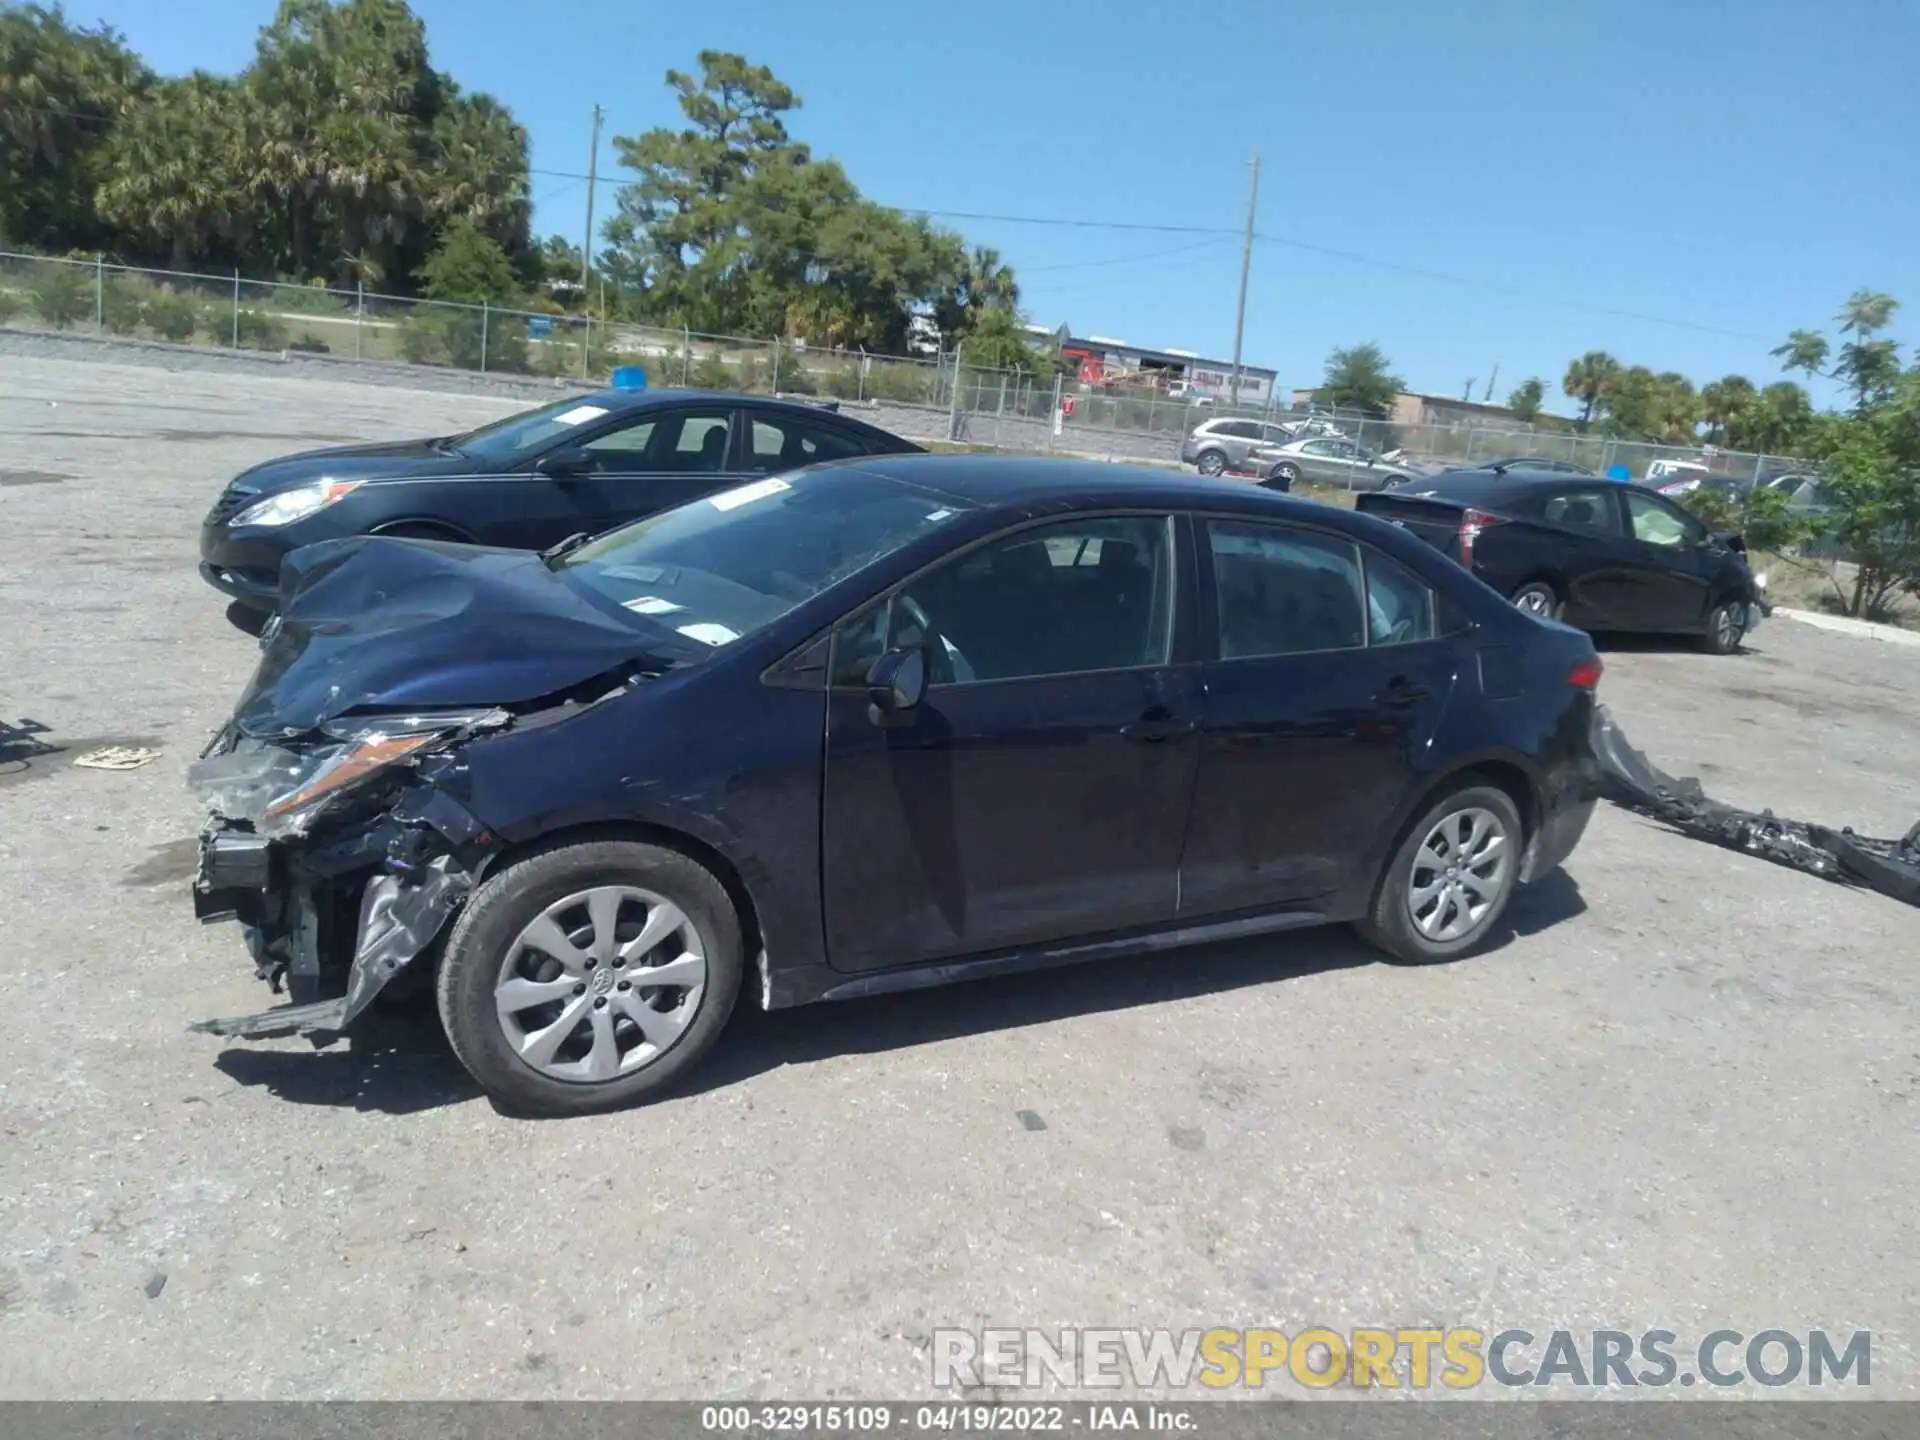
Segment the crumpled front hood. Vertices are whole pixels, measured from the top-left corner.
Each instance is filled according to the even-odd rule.
[[[549,569],[537,554],[430,541],[358,536],[301,547],[283,561],[279,625],[234,713],[239,732],[260,739],[295,737],[354,710],[511,705],[553,694],[648,656],[671,661],[694,658],[703,648],[665,632],[653,635],[594,603]]]

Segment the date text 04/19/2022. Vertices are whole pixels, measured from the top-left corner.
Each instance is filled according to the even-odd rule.
[[[1144,1403],[1011,1405],[976,1403],[939,1403],[910,1406],[878,1404],[713,1405],[701,1408],[701,1429],[717,1434],[816,1433],[868,1434],[1043,1433],[1138,1431],[1185,1433],[1195,1430],[1195,1419],[1187,1408]]]

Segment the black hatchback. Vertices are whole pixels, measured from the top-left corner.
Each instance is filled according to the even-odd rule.
[[[576,395],[457,436],[323,449],[281,458],[244,471],[221,493],[202,526],[200,572],[210,584],[237,602],[235,621],[250,628],[276,609],[282,557],[303,545],[350,535],[377,534],[542,551],[576,535],[592,535],[763,475],[826,460],[919,451],[913,442],[815,404],[712,392],[618,390]]]
[[[1600,664],[1586,635],[1523,615],[1399,527],[1246,485],[1073,461],[926,455],[828,464],[759,480],[644,520],[559,557],[372,536],[308,547],[289,558],[283,618],[225,732],[191,774],[211,822],[194,893],[199,918],[239,917],[257,973],[292,989],[296,1005],[202,1027],[232,1037],[340,1034],[396,976],[433,986],[453,1049],[485,1089],[516,1108],[577,1113],[631,1102],[667,1084],[711,1047],[743,992],[768,1009],[1344,920],[1399,960],[1448,960],[1489,942],[1516,887],[1553,870],[1580,840],[1593,806],[1591,728]]]
[[[1590,630],[1696,636],[1712,653],[1731,654],[1766,614],[1764,576],[1749,569],[1742,536],[1711,531],[1701,520],[1653,489],[1591,476],[1477,469],[1446,472],[1357,498],[1358,510],[1397,523],[1460,563],[1522,610]]]

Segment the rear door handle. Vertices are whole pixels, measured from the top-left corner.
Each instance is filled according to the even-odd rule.
[[[1402,677],[1395,677],[1375,698],[1378,703],[1397,708],[1409,706],[1430,698],[1431,692],[1429,688],[1409,681]]]
[[[1169,717],[1155,718],[1145,718],[1122,727],[1120,733],[1125,739],[1142,743],[1159,743],[1192,733],[1198,728],[1194,720],[1180,720]]]

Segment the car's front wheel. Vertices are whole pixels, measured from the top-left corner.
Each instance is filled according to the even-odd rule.
[[[1299,481],[1300,475],[1298,467],[1290,462],[1282,462],[1274,467],[1269,473],[1268,479],[1279,483],[1277,487],[1290,492],[1292,486]]]
[[[1726,601],[1717,605],[1709,617],[1707,630],[1702,638],[1703,647],[1711,654],[1727,656],[1738,650],[1744,633],[1745,607],[1734,601]]]
[[[1487,939],[1513,896],[1526,843],[1524,825],[1514,801],[1505,791],[1490,785],[1472,785],[1455,791],[1432,805],[1410,826],[1379,879],[1371,912],[1356,926],[1364,938],[1397,961],[1418,964],[1450,960],[1472,951]]]
[[[536,851],[489,877],[464,909],[448,940],[437,983],[440,1014],[455,1053],[480,1086],[507,1108],[529,1114],[572,1115],[620,1109],[662,1090],[699,1061],[716,1041],[732,1010],[743,976],[740,921],[723,885],[702,865],[676,851],[623,839],[591,839]]]
[[[1206,450],[1198,457],[1197,468],[1202,475],[1211,476],[1220,476],[1227,468],[1225,454],[1218,450]]]

